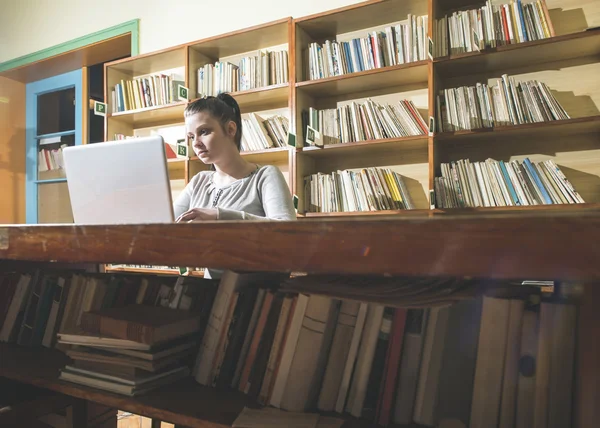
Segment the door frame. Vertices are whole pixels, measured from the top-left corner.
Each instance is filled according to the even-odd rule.
[[[70,52],[82,49],[90,45],[103,42],[109,39],[131,33],[131,56],[135,56],[139,54],[139,19],[134,19],[81,37],[70,40],[60,44],[0,63],[0,73],[4,73],[12,69],[19,68]]]
[[[85,64],[81,63],[86,55],[90,48],[107,43],[112,43],[111,39],[118,40],[129,35],[129,56],[135,56],[139,54],[139,19],[134,19],[39,51],[0,63],[0,75],[21,84],[28,84],[78,69],[80,70]],[[31,184],[37,180],[37,157],[33,167],[29,159],[29,142],[35,141],[35,135],[29,134],[30,130],[26,129],[21,140],[12,142],[22,146],[26,155],[25,162],[13,166],[13,172],[15,176],[20,177],[19,181],[24,188],[25,194],[7,203],[18,204],[24,208],[24,218],[20,218],[15,221],[31,223],[34,218],[37,222],[37,183]],[[72,68],[62,68],[60,72],[54,72],[57,62],[65,64],[67,58],[71,59]],[[17,113],[25,123],[28,109],[27,105]],[[82,137],[83,127],[80,119],[78,137]],[[23,89],[23,97],[26,98],[26,93]]]
[[[81,104],[83,100],[82,91],[83,91],[82,68],[73,71],[34,82],[26,84],[26,142],[25,146],[26,152],[26,223],[31,224],[38,223],[38,216],[39,186],[54,183],[67,182],[66,178],[38,181],[38,146],[37,142],[38,136],[37,129],[38,107],[38,96],[46,93],[75,88],[75,126],[74,130],[75,145],[81,145],[82,141],[83,106]],[[56,133],[57,136],[65,133]]]

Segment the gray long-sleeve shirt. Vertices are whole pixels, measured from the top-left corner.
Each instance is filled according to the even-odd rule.
[[[218,212],[217,216],[218,220],[296,220],[296,215],[290,191],[281,171],[276,166],[266,165],[257,169],[247,176],[228,185],[220,187],[213,182],[214,171],[203,171],[195,175],[174,202],[174,212],[175,218],[192,208],[216,208]],[[205,277],[216,279],[221,277],[223,270],[206,268]]]
[[[192,208],[214,208],[218,210],[217,219],[222,220],[295,220],[296,216],[292,198],[287,184],[281,172],[276,166],[266,165],[257,169],[245,177],[225,186],[217,186],[213,181],[215,171],[203,171],[195,175],[174,202],[174,210],[175,218]]]

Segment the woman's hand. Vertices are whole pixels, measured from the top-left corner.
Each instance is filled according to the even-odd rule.
[[[186,222],[188,223],[193,222],[212,221],[217,220],[217,209],[213,208],[194,208],[187,211],[182,214],[176,219],[176,223],[182,222]]]

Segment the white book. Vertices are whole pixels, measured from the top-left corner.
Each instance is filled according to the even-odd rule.
[[[18,282],[9,308],[0,332],[0,342],[8,342],[11,338],[19,312],[24,311],[28,299],[31,281],[31,275],[25,274],[20,277]]]
[[[362,337],[362,342],[358,354],[356,365],[346,406],[346,411],[356,417],[361,417],[364,402],[367,390],[367,386],[373,362],[378,337],[383,317],[384,305],[369,304],[369,309]]]
[[[272,407],[280,408],[283,395],[287,382],[294,355],[295,354],[299,336],[309,299],[309,295],[299,294],[293,316],[285,343],[273,389],[271,396],[270,403]]]
[[[335,407],[335,411],[342,414],[344,411],[352,374],[353,373],[357,355],[362,336],[367,314],[368,304],[364,302],[360,304],[352,339],[344,367],[343,377],[342,378]]]

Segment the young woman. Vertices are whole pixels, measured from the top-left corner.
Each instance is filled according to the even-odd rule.
[[[240,109],[234,98],[227,94],[221,94],[216,97],[201,98],[189,104],[184,112],[186,132],[192,143],[194,152],[203,163],[212,165],[211,171],[203,171],[194,176],[183,191],[174,202],[176,222],[191,222],[217,220],[295,220],[296,216],[291,195],[282,173],[277,167],[269,165],[262,166],[247,162],[240,154],[242,131],[242,123]]]

